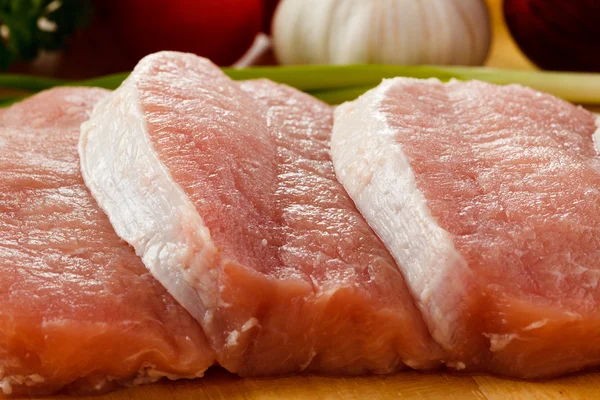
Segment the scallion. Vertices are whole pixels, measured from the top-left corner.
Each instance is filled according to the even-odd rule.
[[[421,78],[436,78],[446,81],[452,78],[463,80],[475,79],[499,84],[518,83],[555,95],[571,102],[592,105],[600,105],[600,74],[532,71],[505,70],[482,67],[402,66],[382,65],[350,65],[348,66],[302,66],[256,67],[242,69],[224,68],[224,72],[234,79],[238,80],[266,78],[304,90],[330,103],[334,104],[353,99],[370,88],[379,84],[382,79],[398,76]],[[75,86],[95,86],[114,90],[129,74],[123,73],[82,81],[70,81],[21,75],[0,74],[0,88],[20,89],[32,93],[52,87],[64,85]]]

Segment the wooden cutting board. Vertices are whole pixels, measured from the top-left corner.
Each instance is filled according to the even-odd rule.
[[[579,375],[545,382],[527,382],[480,375],[465,375],[444,373],[430,374],[414,372],[406,372],[391,376],[377,376],[346,378],[307,376],[295,376],[273,379],[241,379],[218,368],[208,372],[204,378],[193,381],[163,382],[119,391],[101,396],[85,398],[91,400],[146,400],[255,399],[340,399],[348,400],[391,399],[488,399],[492,400],[531,399],[535,400],[568,399],[600,399],[600,373]],[[533,65],[521,54],[506,32],[500,11],[500,0],[487,0],[491,8],[494,27],[494,41],[487,65],[506,68],[532,69]],[[46,399],[64,399],[68,397],[59,396]]]
[[[445,399],[513,400],[593,399],[600,398],[600,374],[590,374],[570,377],[544,382],[526,382],[481,375],[433,374],[406,372],[390,376],[377,376],[346,378],[317,377],[304,375],[273,379],[245,379],[239,378],[222,370],[211,370],[204,378],[190,381],[165,382],[118,391],[101,396],[82,398],[88,400],[189,400],[216,399],[239,400],[270,399],[297,400],[303,399],[346,400],[424,399]],[[67,400],[66,396],[48,398]]]

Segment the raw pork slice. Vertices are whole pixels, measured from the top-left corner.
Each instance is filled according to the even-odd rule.
[[[355,101],[337,108],[331,148],[336,173],[370,224],[386,244],[401,267],[432,334],[449,353],[453,367],[488,370],[520,377],[543,377],[561,374],[600,364],[600,160],[592,137],[597,128],[593,114],[556,98],[517,85],[499,86],[478,82],[443,84],[436,80],[423,81],[399,78],[387,81]]]
[[[80,124],[87,118],[94,104],[109,92],[99,89],[63,88],[44,92],[2,111],[0,118],[0,303],[0,387],[4,394],[48,393],[67,387],[69,391],[84,392],[105,391],[121,384],[129,385],[153,381],[165,376],[171,378],[201,376],[213,361],[214,356],[199,325],[148,272],[133,250],[115,234],[108,220],[87,190],[81,177],[77,148]]]
[[[332,108],[295,90],[264,81],[239,84],[230,80],[210,61],[187,54],[163,52],[144,58],[129,78],[115,93],[97,105],[89,122],[82,126],[80,150],[86,183],[109,216],[118,234],[134,246],[152,272],[202,324],[217,353],[218,362],[229,370],[245,375],[281,374],[304,370],[334,373],[390,372],[408,365],[420,368],[436,366],[439,353],[409,295],[402,277],[391,256],[360,215],[334,175],[328,151],[333,119]]]

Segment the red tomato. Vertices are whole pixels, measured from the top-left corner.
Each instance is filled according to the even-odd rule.
[[[135,62],[147,54],[162,50],[173,50],[194,53],[208,58],[220,65],[229,65],[236,61],[251,45],[257,33],[261,31],[264,12],[263,0],[118,0],[111,3],[109,18],[122,47]]]

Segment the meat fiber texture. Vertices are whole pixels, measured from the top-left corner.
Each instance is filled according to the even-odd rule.
[[[235,83],[207,60],[188,54],[164,52],[145,57],[122,86],[96,106],[90,120],[81,127],[80,152],[85,181],[101,207],[105,210],[118,234],[133,246],[153,275],[200,321],[216,352],[219,364],[242,375],[271,375],[305,371],[345,374],[388,373],[405,367],[430,368],[439,365],[440,351],[429,334],[392,257],[361,216],[335,177],[328,152],[333,118],[331,107],[293,89],[266,81]]]
[[[45,394],[64,389],[76,393],[105,391],[120,385],[134,385],[164,378],[200,377],[215,359],[200,326],[166,291],[148,272],[132,248],[120,240],[86,188],[81,177],[77,147],[80,125],[88,116],[94,104],[109,92],[100,89],[65,88],[48,90],[0,112],[0,305],[0,389],[6,395]]]
[[[598,129],[595,117],[585,110],[558,99],[518,85],[499,86],[478,82],[441,84],[438,80],[389,79],[357,100],[337,108],[331,147],[336,174],[374,230],[388,247],[401,268],[433,337],[449,352],[450,365],[460,369],[485,370],[525,378],[554,376],[600,365],[600,161],[593,137]]]

